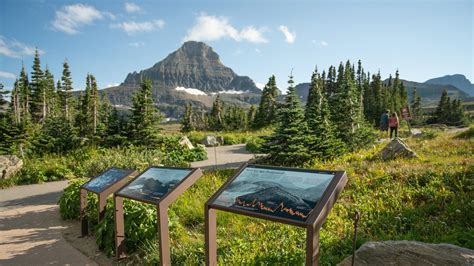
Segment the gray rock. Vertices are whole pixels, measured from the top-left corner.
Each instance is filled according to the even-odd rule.
[[[8,179],[10,178],[17,172],[21,169],[23,165],[23,161],[19,158],[17,156],[11,155],[3,155],[1,156],[0,157],[0,175],[1,179]]]
[[[217,136],[217,138],[216,139],[219,144],[220,145],[224,145],[224,137],[222,136]]]
[[[460,247],[450,244],[431,244],[414,241],[385,241],[381,242],[368,242],[363,245],[356,251],[355,258],[355,265],[411,265],[415,266],[430,265],[474,265],[474,251],[469,249]],[[351,266],[352,256],[349,256],[337,265],[344,266]]]
[[[384,160],[389,160],[397,158],[412,158],[417,157],[416,153],[410,149],[406,143],[402,140],[400,138],[396,138],[392,140],[381,150],[377,156]]]
[[[189,149],[190,150],[194,149],[194,146],[188,138],[187,136],[183,136],[179,141],[179,144]]]
[[[219,145],[219,141],[218,143],[216,136],[208,135],[210,136],[207,136],[200,142],[204,145],[208,147],[218,146]]]
[[[417,137],[422,135],[423,134],[421,130],[417,129],[411,129],[411,135]]]

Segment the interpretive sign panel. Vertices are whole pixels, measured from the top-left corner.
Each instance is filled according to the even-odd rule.
[[[128,177],[132,177],[137,174],[135,171],[127,169],[121,169],[113,167],[109,169],[97,176],[93,178],[81,186],[80,193],[80,210],[81,228],[81,232],[82,236],[88,235],[88,220],[86,216],[86,209],[88,204],[87,199],[87,191],[93,192],[98,195],[98,219],[100,220],[104,217],[106,208],[107,201],[107,197],[122,187],[126,183],[129,181]]]
[[[347,177],[345,171],[327,171],[254,165],[245,164],[206,202],[205,211],[206,265],[217,265],[217,230],[216,209],[298,226],[306,228],[307,232],[306,241],[306,265],[317,265],[319,256],[319,231],[335,201],[347,182]]]
[[[259,213],[276,217],[305,221],[334,177],[336,173],[298,171],[294,170],[272,169],[264,168],[253,166],[248,166],[232,181],[212,203],[214,205]]]
[[[134,171],[127,169],[111,168],[106,171],[98,176],[94,178],[93,178],[82,186],[82,188],[84,188],[92,192],[96,193],[100,193],[112,185],[116,183],[120,180],[130,175]]]
[[[192,169],[168,168],[157,168],[153,167],[148,169],[136,178],[130,183],[117,192],[117,195],[155,204],[167,193],[170,191],[188,175],[191,173]]]
[[[168,217],[168,209],[171,203],[173,202],[202,176],[202,169],[159,167],[150,167],[133,180],[124,186],[114,196],[115,214],[114,216],[115,224],[116,257],[119,259],[125,257],[125,236],[123,204],[123,199],[127,198],[156,205],[157,209],[157,220],[160,260],[160,265],[171,265],[170,242],[169,238]]]

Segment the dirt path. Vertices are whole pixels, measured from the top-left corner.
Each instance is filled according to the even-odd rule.
[[[245,149],[245,144],[234,145],[213,147],[207,147],[208,158],[207,160],[191,163],[191,167],[200,167],[204,169],[223,168],[234,168],[238,167],[243,163],[247,162],[253,158],[254,158],[254,154],[251,153]]]
[[[59,213],[59,208],[56,203],[64,188],[67,184],[67,180],[42,184],[21,186],[0,190],[0,265],[97,265],[96,263],[71,246],[63,237],[63,231],[69,228],[61,221]]]

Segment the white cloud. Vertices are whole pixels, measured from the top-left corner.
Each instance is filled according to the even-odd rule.
[[[267,30],[263,28],[258,29],[252,26],[247,26],[240,31],[230,24],[228,19],[225,17],[211,16],[203,14],[198,17],[196,23],[188,32],[183,41],[193,40],[196,41],[213,41],[225,38],[229,38],[239,42],[242,41],[247,41],[253,43],[266,43],[269,41],[263,36],[263,32]]]
[[[248,26],[241,30],[240,35],[241,38],[250,42],[255,43],[266,43],[269,41],[268,40],[264,38],[262,34],[265,30],[265,28],[257,29],[256,28],[252,26]]]
[[[55,19],[52,23],[53,29],[69,34],[76,34],[82,26],[92,24],[94,21],[103,19],[106,16],[113,19],[115,17],[111,14],[106,12],[101,12],[95,8],[95,7],[83,4],[75,4],[73,5],[63,6],[60,10],[56,11]]]
[[[256,87],[261,90],[263,90],[263,89],[265,86],[265,84],[257,82],[256,83]]]
[[[132,35],[139,32],[149,32],[161,29],[165,26],[165,22],[162,20],[151,20],[153,21],[137,22],[133,21],[125,22],[120,23],[111,25],[112,28],[117,28],[121,29],[127,33],[127,34]]]
[[[3,71],[0,70],[0,78],[11,79],[16,79],[16,75],[12,73]]]
[[[328,46],[329,44],[325,41],[324,40],[320,42],[320,45],[324,47]]]
[[[129,46],[136,47],[140,47],[145,46],[145,43],[143,42],[133,42],[129,43]]]
[[[125,3],[125,9],[127,13],[132,13],[141,11],[141,8],[137,5],[133,3]]]
[[[283,33],[285,37],[285,41],[288,43],[293,43],[295,42],[296,34],[295,32],[290,32],[289,28],[287,26],[281,25],[279,28],[279,30]]]
[[[29,56],[34,55],[35,52],[35,48],[31,46],[22,43],[16,40],[12,39],[12,40],[8,39],[1,35],[0,36],[0,54],[9,57],[15,58],[19,58],[25,56]],[[37,49],[40,54],[44,54],[45,53],[41,49]]]

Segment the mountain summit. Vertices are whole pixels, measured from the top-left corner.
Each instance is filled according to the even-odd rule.
[[[472,96],[474,96],[474,84],[470,84],[472,83],[463,75],[461,74],[456,74],[452,75],[448,75],[441,77],[430,79],[425,82],[427,84],[449,85],[455,86],[468,94]]]
[[[167,89],[173,89],[180,87],[197,89],[206,93],[214,93],[226,91],[237,91],[255,93],[260,93],[260,91],[249,77],[237,75],[232,69],[223,65],[217,53],[209,46],[202,42],[191,41],[187,41],[177,50],[168,55],[165,59],[157,63],[150,68],[141,71],[128,74],[125,80],[121,85],[134,87],[139,85],[141,80],[146,79],[152,80],[154,86],[161,87]]]

